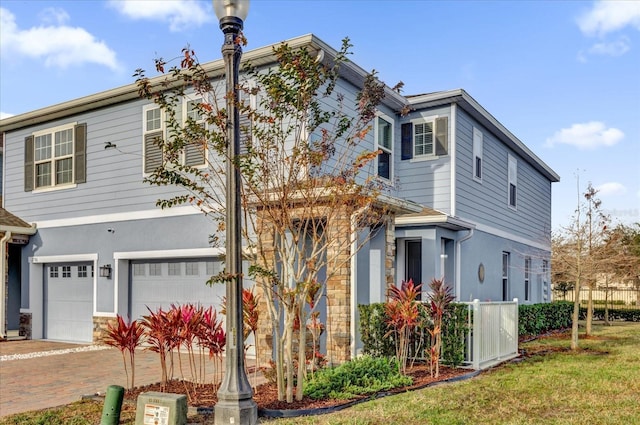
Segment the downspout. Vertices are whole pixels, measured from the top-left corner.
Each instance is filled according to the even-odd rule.
[[[0,340],[3,340],[7,338],[6,328],[7,322],[6,312],[7,288],[8,283],[7,268],[7,250],[8,242],[12,236],[12,231],[6,231],[4,235],[0,240],[0,276],[1,280],[0,291]]]
[[[457,240],[456,245],[456,282],[455,286],[456,286],[455,290],[457,301],[459,302],[463,301],[460,299],[461,277],[461,244],[472,237],[474,233],[474,229],[472,228],[468,230],[468,234],[461,239]]]

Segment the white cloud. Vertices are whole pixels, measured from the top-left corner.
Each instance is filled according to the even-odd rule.
[[[616,56],[621,56],[630,50],[630,43],[628,37],[622,36],[617,41],[611,42],[600,42],[595,44],[589,49],[588,53],[595,55],[604,55],[618,57]]]
[[[132,19],[153,20],[169,23],[169,29],[173,32],[181,31],[192,26],[199,26],[211,20],[212,16],[211,12],[203,6],[203,3],[192,0],[177,1],[171,0],[156,0],[152,1],[132,0],[110,0],[108,4],[120,13]]]
[[[614,196],[625,195],[627,192],[627,188],[623,184],[616,182],[609,182],[596,186],[595,188],[598,192],[598,196]]]
[[[70,18],[62,9],[48,9],[44,11],[44,25],[27,29],[19,29],[15,17],[8,9],[0,8],[0,48],[3,56],[10,57],[25,57],[37,59],[44,59],[45,66],[65,68],[86,63],[93,63],[106,66],[117,71],[119,67],[115,52],[108,47],[104,42],[96,40],[94,36],[82,28],[69,26],[62,24]]]
[[[7,113],[3,112],[0,112],[0,119],[3,119],[8,118],[12,116],[14,116],[14,114]]]
[[[624,138],[624,133],[620,130],[616,128],[606,128],[604,123],[597,121],[590,121],[592,122],[574,124],[570,127],[559,130],[546,140],[546,146],[553,146],[559,144],[565,144],[577,147],[579,149],[594,149],[603,146],[607,147],[614,145]]]
[[[43,23],[55,25],[63,25],[69,21],[70,17],[67,12],[63,9],[50,7],[43,10],[37,15]]]
[[[608,33],[620,30],[628,26],[640,30],[640,2],[634,0],[622,1],[605,1],[601,0],[594,3],[592,9],[578,17],[577,23],[583,34],[590,36],[603,36]]]

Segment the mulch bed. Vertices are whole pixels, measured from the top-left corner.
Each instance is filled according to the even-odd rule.
[[[305,396],[302,401],[295,401],[288,403],[277,400],[277,386],[273,383],[264,383],[255,388],[253,398],[260,409],[279,410],[295,410],[324,408],[341,405],[354,400],[315,400]],[[170,380],[164,392],[187,395],[188,406],[212,408],[217,401],[217,388],[210,384],[206,384],[195,387],[192,383],[180,380]],[[470,373],[469,369],[449,368],[445,366],[440,366],[440,374],[437,379],[431,377],[428,365],[420,364],[414,366],[406,373],[414,379],[411,386],[398,388],[388,391],[388,393],[400,393],[419,388],[435,383],[458,377]],[[125,400],[135,402],[139,394],[144,392],[161,391],[160,383],[138,387],[125,393]],[[360,399],[371,397],[364,396]]]

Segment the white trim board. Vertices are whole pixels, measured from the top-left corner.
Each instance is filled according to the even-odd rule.
[[[164,209],[159,208],[151,210],[136,211],[123,213],[117,213],[97,215],[60,219],[37,221],[36,225],[38,229],[63,227],[93,224],[107,223],[138,220],[193,215],[204,214],[200,210],[192,206],[179,207]]]

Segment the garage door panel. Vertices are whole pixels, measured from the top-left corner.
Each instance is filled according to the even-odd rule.
[[[223,266],[220,260],[197,259],[193,260],[133,261],[131,265],[130,312],[131,318],[138,319],[149,314],[148,306],[151,311],[156,311],[160,308],[166,311],[174,304],[179,305],[190,303],[207,307],[212,306],[219,311],[225,292],[225,285],[216,285],[210,286],[205,283],[210,276],[218,273]]]
[[[45,338],[57,340],[80,342],[91,342],[93,330],[93,279],[91,269],[91,263],[62,263],[45,265],[45,301],[44,305],[45,311]]]

